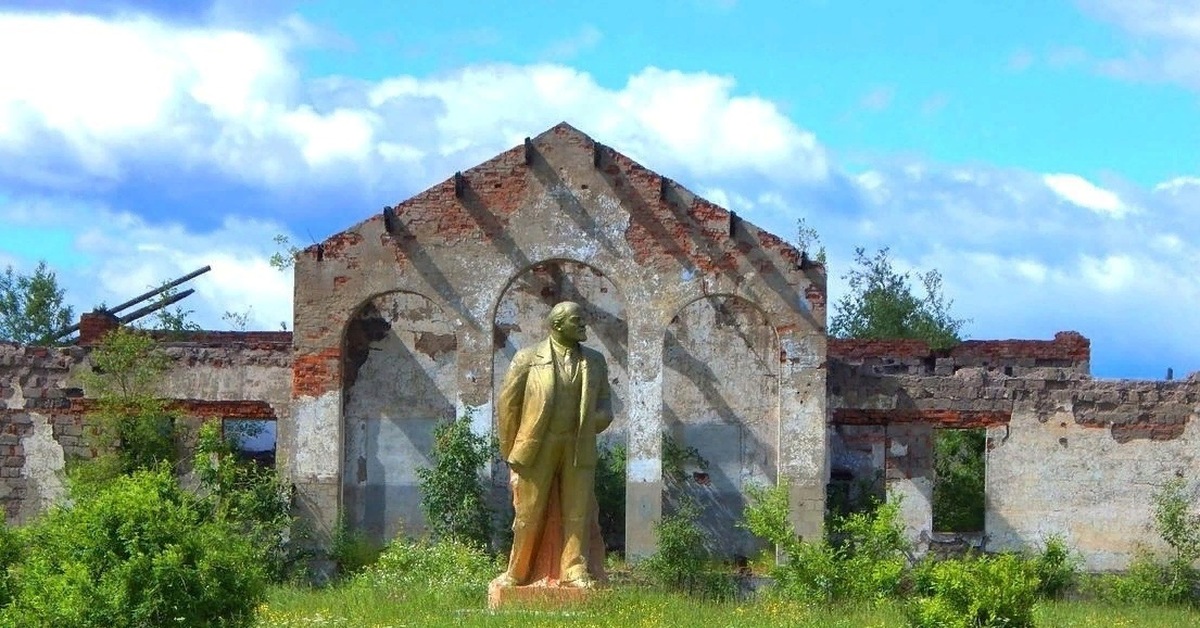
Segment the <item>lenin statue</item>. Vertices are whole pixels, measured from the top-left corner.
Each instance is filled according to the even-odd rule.
[[[603,355],[579,343],[587,337],[585,316],[580,305],[563,301],[553,307],[548,318],[550,338],[516,353],[500,390],[498,409],[499,451],[512,470],[510,478],[514,504],[513,543],[507,570],[492,582],[499,587],[523,586],[543,577],[558,581],[561,586],[589,589],[596,585],[596,573],[603,574],[601,565],[588,564],[604,554],[599,536],[594,483],[597,454],[596,436],[612,423],[607,365]],[[547,527],[547,521],[560,521],[561,539],[541,537],[560,533],[553,524]]]

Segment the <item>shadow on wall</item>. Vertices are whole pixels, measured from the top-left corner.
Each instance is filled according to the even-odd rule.
[[[749,302],[734,296],[712,296],[692,302],[678,313],[666,330],[664,340],[664,422],[668,435],[684,448],[694,448],[708,463],[707,469],[685,469],[684,483],[664,493],[664,512],[670,512],[680,499],[690,499],[699,506],[701,527],[708,533],[712,550],[717,557],[753,556],[766,547],[738,525],[745,505],[745,489],[748,484],[771,485],[777,482],[778,400],[778,343],[774,328],[759,309]]]
[[[416,469],[430,464],[428,457],[433,445],[433,430],[439,421],[454,419],[457,345],[453,323],[430,299],[414,293],[392,292],[371,299],[348,324],[345,343],[344,445],[342,510],[349,526],[380,545],[400,534],[420,534],[424,528]]]

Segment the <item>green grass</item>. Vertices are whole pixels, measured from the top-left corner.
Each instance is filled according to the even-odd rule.
[[[258,626],[273,628],[329,627],[396,628],[403,626],[452,626],[456,628],[518,626],[654,627],[682,628],[686,626],[729,627],[784,626],[834,628],[904,627],[902,614],[898,603],[812,607],[764,599],[735,603],[707,602],[675,594],[661,593],[635,587],[621,587],[600,591],[585,604],[561,609],[531,607],[488,612],[484,596],[437,595],[426,591],[383,590],[364,586],[341,586],[318,590],[278,587],[260,610]],[[1037,625],[1047,627],[1146,628],[1189,628],[1200,625],[1200,611],[1186,608],[1115,606],[1089,602],[1040,603],[1036,612]]]

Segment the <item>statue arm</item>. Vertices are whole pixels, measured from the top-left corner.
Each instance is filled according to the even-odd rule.
[[[528,351],[521,350],[513,359],[500,390],[497,421],[498,438],[501,455],[506,461],[512,449],[520,426],[524,397],[530,362]]]
[[[602,367],[598,384],[595,414],[595,423],[596,433],[601,433],[611,424],[612,420],[611,392],[606,362],[601,361]]]

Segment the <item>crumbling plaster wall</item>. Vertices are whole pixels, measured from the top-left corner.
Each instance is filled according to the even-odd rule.
[[[735,297],[711,297],[691,302],[671,322],[666,332],[663,412],[666,431],[678,447],[695,449],[706,466],[688,465],[669,483],[666,506],[676,505],[681,498],[692,501],[704,515],[697,523],[708,533],[708,541],[715,556],[753,557],[766,547],[741,526],[748,486],[773,486],[777,481],[779,425],[778,346],[774,327],[754,305]]]
[[[88,365],[88,347],[75,346],[58,348],[22,346],[0,342],[0,503],[10,524],[25,523],[61,500],[64,494],[63,471],[67,460],[95,455],[86,438],[86,414],[91,405],[79,375]],[[238,334],[195,334],[187,341],[162,345],[172,359],[172,369],[164,376],[162,395],[173,400],[189,425],[211,417],[284,418],[290,400],[291,334],[251,333]]]
[[[1200,490],[1196,417],[1200,409],[1200,378],[1169,382],[1092,379],[1088,374],[1089,342],[1080,335],[1064,331],[1052,341],[972,341],[949,352],[935,353],[921,342],[831,340],[829,373],[831,462],[834,476],[844,473],[861,478],[883,472],[890,493],[904,496],[901,508],[910,537],[922,551],[932,537],[932,428],[987,428],[985,548],[991,550],[1035,548],[1050,535],[1059,534],[1082,553],[1088,570],[1125,568],[1139,544],[1155,547],[1159,542],[1152,529],[1153,493],[1172,478],[1185,477],[1193,494]]]
[[[795,506],[794,520],[802,529],[820,531],[824,506],[825,463],[824,272],[818,265],[801,269],[800,253],[779,238],[760,230],[563,124],[411,199],[299,253],[296,264],[295,343],[292,419],[280,434],[307,516],[326,532],[332,527],[342,502],[344,405],[343,356],[347,322],[362,304],[376,295],[401,289],[428,297],[454,320],[458,351],[455,390],[456,415],[470,411],[492,417],[495,382],[503,375],[495,370],[497,307],[511,281],[533,267],[551,260],[565,260],[594,268],[611,282],[624,301],[628,381],[622,391],[629,451],[627,497],[627,550],[634,556],[650,553],[654,547],[653,523],[660,519],[662,495],[661,456],[664,333],[671,320],[687,303],[716,294],[735,295],[759,307],[775,327],[779,344],[779,476],[790,479]]]

